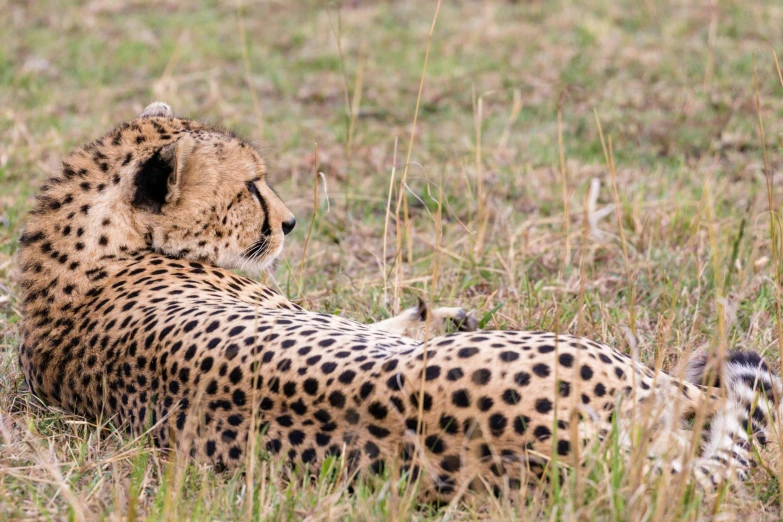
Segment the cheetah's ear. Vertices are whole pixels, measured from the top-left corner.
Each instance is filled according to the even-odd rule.
[[[171,175],[168,178],[168,190],[164,200],[168,203],[178,201],[180,194],[180,189],[183,178],[183,173],[188,167],[188,163],[196,146],[195,141],[191,135],[187,134],[183,134],[175,144],[172,144],[175,148],[173,152],[173,167]]]
[[[183,134],[177,141],[160,148],[149,158],[140,165],[134,179],[133,205],[150,211],[159,214],[164,205],[176,203],[180,196],[183,174],[187,169],[194,150],[196,146],[195,140],[188,134]]]
[[[154,117],[164,117],[173,118],[174,114],[170,106],[164,102],[156,101],[146,107],[139,116],[139,118]]]

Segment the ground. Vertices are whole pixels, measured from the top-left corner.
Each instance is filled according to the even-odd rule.
[[[228,475],[163,461],[144,440],[43,406],[26,394],[16,360],[18,308],[13,259],[22,220],[38,187],[71,148],[134,116],[150,101],[163,98],[180,114],[223,124],[266,146],[272,184],[300,221],[277,268],[262,279],[302,306],[367,321],[384,319],[421,296],[435,303],[477,309],[484,328],[555,330],[589,336],[670,370],[696,350],[723,344],[762,352],[775,364],[780,360],[779,299],[781,238],[770,233],[769,207],[779,212],[783,195],[783,87],[772,51],[783,54],[783,8],[777,0],[689,2],[584,1],[446,2],[437,11],[421,97],[416,103],[437,2],[301,2],[210,2],[199,9],[186,2],[87,2],[29,3],[5,1],[0,7],[0,45],[0,335],[0,518],[165,519],[191,516],[197,520],[304,517],[312,519],[551,519],[697,519],[712,516],[777,519],[781,505],[777,481],[761,470],[740,491],[705,504],[691,489],[634,473],[634,466],[592,455],[585,469],[564,470],[561,478],[532,486],[521,504],[471,497],[464,506],[415,506],[412,493],[390,480],[348,485],[337,461],[312,483],[288,475],[262,453],[245,474]],[[396,197],[404,176],[409,221]],[[318,182],[317,210],[310,235],[314,180]],[[757,92],[765,129],[760,136]],[[390,181],[395,188],[386,222]]]

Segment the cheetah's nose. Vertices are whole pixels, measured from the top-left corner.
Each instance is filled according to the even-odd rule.
[[[282,222],[282,230],[284,234],[284,235],[288,235],[295,227],[296,223],[296,219],[292,216],[289,220]]]

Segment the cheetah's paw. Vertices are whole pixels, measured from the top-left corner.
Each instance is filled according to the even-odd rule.
[[[433,323],[443,323],[443,330],[446,332],[452,332],[459,331],[470,332],[478,330],[478,321],[473,310],[467,311],[460,307],[440,307],[432,310],[431,314]]]
[[[404,311],[395,317],[369,325],[371,328],[421,340],[457,331],[478,331],[478,322],[473,311],[467,311],[460,307],[442,307],[431,309],[423,300],[419,300],[419,304]]]

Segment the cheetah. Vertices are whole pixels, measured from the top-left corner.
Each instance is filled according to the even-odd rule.
[[[307,311],[264,285],[229,270],[260,274],[282,251],[285,236],[296,226],[294,216],[267,183],[265,163],[253,145],[226,130],[175,116],[168,105],[156,101],[135,118],[72,152],[40,191],[20,239],[22,318],[19,360],[28,388],[45,402],[85,416],[108,418],[136,433],[149,429],[160,448],[184,448],[193,459],[223,467],[238,468],[250,452],[249,438],[258,436],[269,455],[316,470],[328,456],[340,456],[356,474],[376,474],[393,469],[411,480],[419,480],[421,501],[449,501],[467,491],[505,492],[521,488],[523,474],[557,456],[560,460],[579,459],[576,449],[606,438],[615,420],[627,448],[635,442],[633,427],[642,424],[653,469],[694,474],[705,489],[746,477],[756,445],[764,444],[775,416],[781,381],[756,354],[737,352],[722,359],[721,388],[704,386],[706,358],[696,359],[686,380],[646,367],[625,354],[592,340],[557,333],[477,330],[475,318],[458,308],[429,310],[422,305],[381,323],[365,325],[340,317]],[[702,411],[711,422],[702,448],[694,455],[690,452],[687,420]],[[461,324],[461,331],[446,333],[445,323]]]

